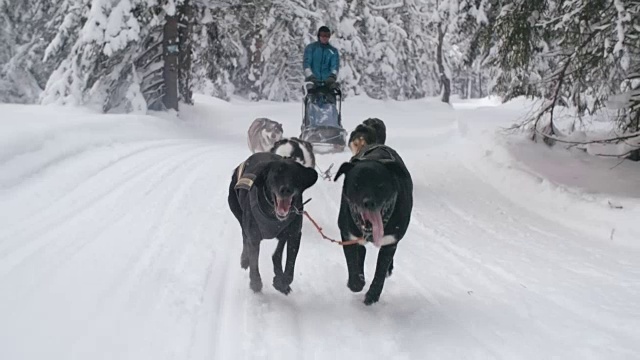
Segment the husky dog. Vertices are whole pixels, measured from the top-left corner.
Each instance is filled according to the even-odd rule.
[[[315,168],[315,158],[312,144],[308,142],[295,137],[282,139],[276,142],[270,151],[285,158],[290,158],[306,167]]]
[[[261,152],[268,152],[273,145],[282,138],[283,132],[282,124],[267,118],[256,118],[251,125],[248,131],[248,147],[252,153]]]

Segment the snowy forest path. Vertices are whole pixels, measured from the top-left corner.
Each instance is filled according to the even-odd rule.
[[[411,225],[396,254],[393,275],[387,280],[379,304],[364,306],[364,291],[354,295],[346,286],[347,274],[342,248],[322,238],[306,219],[291,293],[286,297],[271,286],[273,271],[271,260],[276,241],[262,242],[260,264],[264,285],[263,293],[255,294],[249,288],[248,273],[240,268],[241,234],[239,225],[227,207],[227,193],[232,169],[248,156],[243,129],[218,127],[213,133],[180,133],[159,120],[123,123],[113,120],[70,123],[42,122],[51,130],[38,146],[19,141],[0,144],[0,359],[314,359],[337,358],[450,359],[631,358],[640,354],[640,315],[635,304],[640,296],[640,274],[637,251],[611,245],[595,235],[566,224],[561,213],[557,219],[544,215],[545,208],[515,200],[501,186],[500,178],[483,167],[482,150],[470,137],[476,124],[460,121],[471,114],[433,111],[425,122],[421,114],[387,106],[388,144],[397,149],[413,174],[415,202]],[[337,218],[342,181],[320,181],[304,194],[313,200],[304,207],[333,239],[339,237]],[[268,103],[269,109],[285,114],[285,128],[297,128],[298,111]],[[334,172],[351,154],[318,155],[317,160],[323,170],[334,162]],[[367,291],[378,250],[368,245],[365,269]],[[69,131],[87,135],[67,137]],[[100,131],[87,130],[101,123]]]

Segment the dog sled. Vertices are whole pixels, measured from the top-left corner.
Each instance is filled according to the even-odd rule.
[[[347,141],[347,131],[343,128],[341,114],[342,92],[338,87],[331,87],[327,86],[322,83],[305,83],[312,86],[304,86],[305,94],[303,105],[303,115],[300,139],[307,141],[313,145],[314,152],[319,153],[334,153],[343,152]]]

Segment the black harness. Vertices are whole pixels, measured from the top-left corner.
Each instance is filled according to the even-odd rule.
[[[371,145],[367,145],[362,148],[359,152],[350,159],[350,162],[354,162],[360,160],[376,160],[382,162],[393,162],[397,161],[393,151],[390,147],[382,144],[373,144]],[[387,158],[377,159],[379,158],[371,158],[366,156],[377,150],[380,150],[386,153]]]
[[[252,214],[255,220],[261,235],[263,239],[273,239],[297,217],[301,216],[292,210],[285,219],[281,220],[276,217],[273,209],[274,205],[273,200],[266,187],[254,186],[256,180],[260,171],[263,171],[268,162],[273,160],[272,156],[281,156],[269,153],[262,153],[272,155],[270,156],[257,157],[257,161],[252,161],[247,165],[248,160],[240,164],[237,169],[237,181],[234,188],[242,204],[244,198],[248,196]],[[300,200],[294,198],[294,203],[291,205],[297,208],[302,208],[298,203]]]

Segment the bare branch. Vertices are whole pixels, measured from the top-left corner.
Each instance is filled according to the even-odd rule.
[[[566,140],[556,137],[552,135],[544,134],[540,132],[536,129],[534,129],[535,132],[542,136],[553,139],[555,141],[562,143],[578,145],[584,145],[600,143],[601,144],[622,142],[622,141],[635,138],[640,138],[640,132],[636,132],[631,134],[623,135],[612,138],[600,139],[585,141],[578,141]],[[634,147],[640,148],[640,145],[635,145],[627,144]]]

